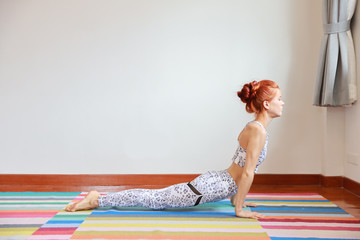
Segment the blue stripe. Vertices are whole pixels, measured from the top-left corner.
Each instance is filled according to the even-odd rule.
[[[45,224],[42,226],[40,227],[43,228],[60,228],[59,230],[61,231],[61,228],[75,228],[79,227],[81,224],[81,223],[79,224]]]
[[[47,224],[68,224],[77,223],[81,223],[85,220],[77,220],[79,221],[73,220],[51,220],[46,223]]]

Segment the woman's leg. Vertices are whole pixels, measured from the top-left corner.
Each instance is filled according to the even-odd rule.
[[[143,207],[155,209],[173,208],[180,207],[187,207],[194,206],[196,201],[198,197],[189,187],[186,183],[181,183],[166,188],[160,189],[134,189],[126,190],[115,193],[102,196],[99,197],[99,207]]]
[[[139,207],[143,207],[155,209],[173,208],[182,207],[190,207],[199,204],[217,201],[225,199],[234,195],[237,193],[237,187],[235,182],[226,169],[222,171],[212,171],[201,175],[189,183],[184,183],[178,184],[162,189],[132,189],[123,191],[116,193],[103,196],[100,196],[99,201],[99,207],[130,207],[134,206]]]
[[[224,171],[212,171],[199,176],[188,184],[184,183],[173,185],[169,187],[161,189],[134,189],[126,190],[115,193],[100,196],[100,194],[94,191],[89,193],[83,200],[75,204],[67,206],[66,211],[73,211],[89,209],[100,207],[142,207],[158,209],[184,207],[188,207],[208,202],[218,201],[229,197],[237,193],[237,187],[235,182],[227,171],[223,170]]]

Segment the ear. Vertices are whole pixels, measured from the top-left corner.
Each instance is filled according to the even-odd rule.
[[[264,101],[263,104],[264,109],[268,110],[269,108],[269,102],[268,101]]]

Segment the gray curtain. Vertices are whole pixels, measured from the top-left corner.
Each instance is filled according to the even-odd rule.
[[[349,105],[355,102],[357,98],[356,69],[355,54],[353,41],[350,28],[351,19],[354,13],[357,0],[323,0],[323,22],[324,36],[320,51],[320,56],[317,76],[316,79],[313,104],[317,106],[340,106]]]

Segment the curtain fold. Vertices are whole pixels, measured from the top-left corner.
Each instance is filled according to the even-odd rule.
[[[351,20],[355,10],[357,0],[323,0],[323,23],[324,35],[321,46],[318,70],[316,78],[313,104],[317,106],[345,106],[354,103],[357,99],[356,65],[354,45],[350,27]]]

